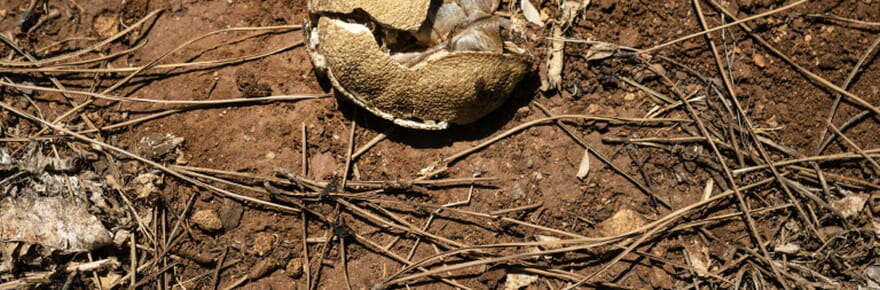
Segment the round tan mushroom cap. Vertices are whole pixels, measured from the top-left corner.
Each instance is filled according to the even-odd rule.
[[[379,116],[404,126],[425,129],[444,129],[430,125],[439,122],[463,124],[474,122],[497,108],[506,100],[517,84],[528,73],[528,64],[521,55],[479,51],[437,52],[413,67],[406,67],[395,61],[385,52],[380,49],[371,31],[365,26],[323,17],[318,22],[319,53],[326,58],[327,73],[335,88],[358,104]]]
[[[326,13],[349,14],[353,13],[357,9],[363,10],[379,23],[399,30],[412,31],[418,30],[427,17],[431,0],[323,0],[311,0],[309,10],[313,13],[322,14]]]

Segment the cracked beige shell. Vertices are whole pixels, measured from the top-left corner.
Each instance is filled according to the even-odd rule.
[[[400,30],[417,30],[427,17],[431,0],[399,0],[395,1],[391,0],[311,0],[309,3],[309,11],[314,14],[325,14],[329,13],[344,14],[350,14],[359,9],[365,12],[369,15],[376,21],[384,25]]]
[[[523,56],[513,53],[502,53],[491,51],[448,51],[443,49],[429,55],[414,65],[408,66],[400,63],[379,46],[372,31],[365,25],[350,23],[330,16],[321,16],[309,33],[309,50],[316,67],[323,70],[334,87],[344,96],[373,113],[398,125],[415,129],[438,130],[447,128],[448,123],[465,124],[473,122],[498,108],[508,97],[519,82],[528,73],[529,65]],[[376,1],[362,1],[340,0],[346,8],[357,7],[352,2],[374,4]],[[412,3],[411,1],[379,1],[385,6],[406,6],[387,3]],[[379,22],[386,18],[384,14],[370,14]],[[379,8],[361,8],[365,11],[377,13]],[[327,5],[332,0],[317,0],[313,2]],[[422,13],[420,25],[427,13]],[[342,8],[331,11],[347,11]]]

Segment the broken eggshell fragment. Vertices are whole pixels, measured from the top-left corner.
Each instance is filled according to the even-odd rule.
[[[340,0],[341,4],[328,0],[313,0],[311,4],[312,22],[307,24],[307,48],[317,71],[325,76],[341,95],[378,116],[405,127],[430,130],[446,129],[449,123],[466,124],[478,120],[501,105],[529,70],[529,64],[524,56],[505,49],[507,43],[501,39],[500,30],[507,26],[506,19],[489,16],[497,7],[497,1],[477,0],[450,1],[433,7],[416,5],[417,1],[380,1],[383,5],[375,6],[372,0]],[[406,17],[395,18],[387,15],[406,13]],[[413,25],[413,14],[421,18],[417,25]],[[365,20],[361,12],[367,12],[369,20]],[[330,9],[334,4],[343,7]]]

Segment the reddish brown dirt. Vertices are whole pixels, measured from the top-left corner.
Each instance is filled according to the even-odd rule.
[[[641,117],[655,104],[642,92],[620,81],[617,77],[637,78],[646,66],[625,57],[587,63],[582,57],[588,47],[569,43],[562,94],[535,94],[533,79],[503,108],[477,123],[440,132],[426,132],[396,128],[362,110],[333,98],[287,103],[278,103],[191,110],[107,134],[109,143],[134,150],[142,137],[168,133],[185,138],[183,156],[191,166],[269,175],[278,167],[301,169],[303,149],[309,156],[310,178],[326,180],[343,168],[351,121],[357,122],[356,144],[363,144],[381,132],[390,135],[355,162],[357,180],[412,179],[422,168],[522,123],[544,116],[537,108],[526,106],[531,99],[545,105],[554,113],[589,114]],[[621,209],[632,209],[649,221],[669,212],[631,183],[594,158],[589,177],[582,181],[574,177],[584,151],[556,126],[542,125],[509,137],[455,164],[445,175],[452,177],[488,176],[500,179],[490,187],[476,187],[469,210],[487,212],[542,202],[542,208],[512,216],[535,223],[588,236],[603,235],[597,225]],[[147,63],[194,37],[226,27],[285,25],[301,23],[306,14],[304,1],[260,1],[137,0],[127,1],[78,1],[81,12],[67,1],[48,1],[62,11],[62,17],[46,23],[28,35],[18,34],[18,41],[31,51],[70,37],[98,37],[93,25],[96,16],[107,13],[120,16],[127,25],[156,9],[166,9],[148,31],[146,45],[131,55],[109,63],[114,68]],[[740,100],[757,127],[780,144],[812,156],[834,95],[804,77],[735,27],[725,32],[719,45],[728,52]],[[324,92],[316,81],[309,58],[301,46],[260,59],[217,68],[152,72],[122,89],[127,95],[172,100],[212,100],[257,96]],[[820,0],[754,23],[762,35],[801,65],[840,85],[868,45],[878,36],[878,29],[848,27],[802,17],[806,14],[826,14],[877,22],[880,8],[878,1],[842,1]],[[699,200],[707,178],[719,180],[720,174],[686,158],[685,151],[701,148],[699,156],[714,159],[708,147],[670,146],[671,150],[603,143],[601,138],[620,136],[683,136],[681,128],[621,126],[581,122],[573,128],[600,152],[612,158],[614,163],[646,184],[675,209]],[[567,36],[574,38],[600,40],[644,49],[701,30],[690,1],[630,1],[594,0]],[[239,226],[210,235],[194,228],[184,239],[200,253],[219,253],[230,247],[229,259],[243,260],[221,274],[220,286],[234,282],[262,259],[254,248],[260,232],[272,237],[269,256],[284,260],[302,255],[301,217],[256,206],[245,206]],[[200,41],[166,58],[163,63],[197,61],[256,54],[302,41],[301,30],[267,35],[213,48],[245,33],[230,33]],[[492,220],[475,219],[470,223],[440,218],[431,229],[437,234],[470,245],[529,240],[541,232]],[[602,280],[638,288],[688,285],[685,271],[644,260],[632,269],[617,265]],[[358,244],[348,246],[348,272],[355,287],[366,287],[401,268],[400,264]],[[663,54],[713,78],[718,76],[714,58],[702,36],[659,51]],[[189,195],[198,194],[194,209],[221,209],[224,200],[197,188],[169,178],[159,201],[175,214],[183,209]],[[873,58],[866,63],[849,91],[874,104],[880,103],[880,62]],[[122,103],[109,106],[94,120],[97,126],[115,123],[123,111],[137,117],[169,106]],[[469,188],[423,190],[424,196],[393,195],[386,198],[441,204],[464,200]],[[305,280],[289,278],[282,268],[263,278],[245,283],[247,289],[303,289]],[[728,224],[712,229],[723,243],[705,242],[713,255],[724,256],[725,243],[750,242],[741,224]],[[345,289],[337,246],[327,253],[320,289]],[[880,123],[870,118],[846,132],[862,148],[880,147]],[[481,290],[499,282],[505,274],[482,267],[459,272],[461,283]],[[682,239],[668,239],[647,252],[682,262],[682,249],[694,246]],[[384,245],[394,238],[345,213],[344,218],[352,230]],[[782,1],[757,0],[730,4],[741,18],[781,6]],[[0,24],[3,31],[15,31],[15,23],[28,1],[1,1],[8,14]],[[54,119],[69,108],[56,94],[38,95],[39,100],[59,100],[42,107],[48,119]],[[176,273],[181,281],[213,269],[186,260]],[[834,123],[839,124],[862,110],[846,101]],[[389,250],[404,256],[415,242],[409,236]],[[312,238],[329,235],[330,228],[313,222],[308,229]],[[672,97],[671,92],[660,79],[648,78],[643,83]],[[670,76],[684,85],[698,84],[692,77],[678,71]],[[560,288],[564,282],[552,280],[533,285],[533,289]],[[718,12],[704,5],[711,26],[720,25]],[[108,52],[127,48],[134,39],[129,37],[112,45]],[[186,285],[195,288],[210,287],[210,275]],[[759,228],[772,232],[779,225],[768,219],[759,222]],[[434,250],[423,243],[414,256],[422,257],[434,254]],[[101,75],[105,87],[125,74]],[[404,214],[409,222],[422,224],[427,216]],[[444,289],[444,283],[415,284],[423,289]],[[860,164],[834,169],[843,173],[859,172]],[[851,151],[844,144],[836,143],[825,152]],[[302,148],[301,126],[307,127],[308,148]],[[315,209],[330,215],[332,207],[315,203]],[[536,42],[534,53],[542,59],[544,45]],[[93,75],[82,75],[81,84],[90,84]],[[684,110],[668,116],[686,119]],[[734,206],[729,202],[713,210],[725,210]],[[270,195],[247,194],[269,200]],[[313,256],[321,244],[310,247]]]

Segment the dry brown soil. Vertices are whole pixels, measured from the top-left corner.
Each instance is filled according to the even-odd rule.
[[[134,150],[144,137],[169,133],[185,138],[182,153],[187,165],[271,176],[279,166],[300,171],[304,149],[309,157],[309,178],[325,181],[344,167],[351,123],[357,123],[355,144],[361,145],[384,131],[389,136],[354,162],[354,180],[414,179],[423,168],[521,123],[544,116],[529,101],[541,103],[555,113],[641,117],[656,104],[647,94],[622,82],[619,77],[636,79],[662,93],[673,96],[663,81],[648,74],[644,64],[626,56],[588,62],[583,57],[589,45],[568,44],[562,92],[537,93],[537,75],[526,83],[504,107],[477,123],[436,132],[400,129],[336,98],[191,110],[104,134],[108,143]],[[602,235],[598,224],[620,210],[632,209],[648,221],[670,212],[594,157],[589,176],[582,181],[575,177],[584,150],[555,125],[541,125],[512,136],[458,162],[445,175],[449,177],[493,176],[499,181],[475,188],[468,210],[486,212],[539,203],[541,208],[508,215],[519,219],[588,236]],[[164,9],[158,20],[149,22],[145,45],[129,56],[113,60],[108,67],[125,67],[149,62],[194,37],[222,28],[298,24],[306,17],[305,1],[197,0],[60,1],[50,0],[48,4],[62,13],[61,17],[45,23],[27,35],[14,35],[30,51],[73,37],[97,37],[96,16],[115,15],[128,25],[155,9]],[[807,155],[813,154],[835,95],[807,79],[735,27],[714,35],[731,66],[738,96],[757,127],[775,141]],[[260,59],[217,68],[150,71],[116,93],[172,100],[213,100],[273,94],[323,93],[304,49],[300,46]],[[878,27],[855,27],[809,18],[804,14],[829,14],[867,21],[880,21],[880,2],[873,0],[842,1],[818,0],[752,23],[756,29],[797,63],[839,85],[878,34]],[[700,200],[706,180],[722,176],[698,163],[699,157],[714,158],[709,148],[690,144],[657,148],[604,143],[603,137],[684,136],[682,127],[621,126],[598,122],[576,122],[574,128],[589,144],[645,184],[675,209]],[[645,49],[701,29],[691,1],[594,0],[566,34],[570,38],[598,40]],[[239,226],[214,234],[192,228],[185,236],[186,244],[197,252],[215,255],[230,247],[228,258],[243,261],[222,272],[220,284],[224,286],[245,275],[262,257],[253,250],[258,238],[272,237],[270,256],[282,259],[301,256],[301,216],[246,204]],[[267,35],[214,47],[252,33],[229,33],[199,41],[161,61],[169,63],[226,58],[260,53],[302,41],[301,30]],[[437,219],[430,231],[468,245],[524,241],[542,232],[489,219],[470,218],[466,220]],[[614,267],[601,280],[637,288],[687,285],[687,271],[646,261]],[[365,287],[398,270],[402,265],[356,243],[348,244],[348,272],[355,287]],[[719,79],[714,58],[703,37],[697,37],[657,52],[710,77]],[[194,210],[223,208],[223,198],[168,177],[158,203],[169,208],[169,216],[181,212],[189,195],[198,194]],[[93,119],[98,127],[120,121],[123,111],[131,118],[170,107],[166,105],[96,102],[104,106]],[[880,61],[869,58],[849,91],[877,105],[880,101]],[[464,200],[471,188],[464,186],[383,196],[388,199],[441,204]],[[707,242],[710,253],[722,255],[727,243],[750,242],[740,222],[713,227],[715,242]],[[505,273],[481,266],[457,273],[459,282],[481,290],[502,281]],[[289,278],[282,267],[262,279],[246,282],[245,289],[303,289],[304,278]],[[878,119],[871,117],[846,132],[861,148],[879,148]],[[320,289],[344,289],[337,246],[327,253]],[[342,216],[351,230],[385,245],[395,237],[344,212]],[[724,2],[742,17],[776,8],[789,1],[746,0]],[[667,239],[647,251],[683,263],[681,254],[694,236]],[[0,24],[2,31],[15,31],[16,22],[29,1],[2,0],[0,6],[7,14]],[[69,74],[71,88],[86,89],[96,76],[104,87],[124,74]],[[50,120],[69,108],[57,94],[38,94],[42,109]],[[658,61],[687,92],[699,87],[700,81],[669,64]],[[173,276],[181,281],[213,269],[185,260]],[[706,4],[702,5],[711,26],[731,22]],[[312,238],[330,235],[331,227],[313,221],[308,228]],[[835,122],[839,123],[862,110],[845,101]],[[408,235],[389,250],[405,256],[415,242]],[[553,279],[533,285],[529,289],[559,289],[565,283]],[[416,225],[424,223],[427,213],[397,212]],[[546,42],[530,43],[537,60],[545,58]],[[860,176],[860,163],[829,170]],[[131,36],[110,46],[105,53],[130,47]],[[774,230],[779,225],[767,217],[758,220],[760,229]],[[414,259],[435,253],[432,247],[422,242]],[[210,275],[186,285],[195,288],[210,287]],[[438,282],[412,285],[426,290],[449,287]],[[316,210],[332,215],[333,206],[312,202]],[[542,1],[550,17],[557,11],[550,1]],[[301,126],[306,126],[308,147],[302,148]],[[836,142],[826,154],[850,149]],[[681,109],[667,117],[689,118]],[[574,268],[601,264],[585,260]],[[269,194],[246,193],[269,201]],[[318,242],[309,248],[314,256],[321,246]]]

